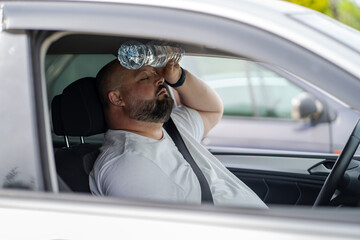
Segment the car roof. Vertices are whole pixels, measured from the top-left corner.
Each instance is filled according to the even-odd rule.
[[[61,7],[71,3],[78,4],[100,4],[105,5],[118,4],[124,6],[139,6],[180,10],[202,14],[239,22],[267,31],[289,40],[295,43],[299,43],[303,46],[330,59],[337,59],[342,56],[344,61],[354,58],[359,59],[360,53],[360,33],[357,31],[340,23],[329,18],[324,15],[310,9],[284,1],[278,0],[263,1],[259,0],[224,0],[220,1],[212,0],[155,0],[151,1],[145,0],[72,0],[68,1],[56,0],[45,0],[41,1],[27,0],[23,0],[10,3],[14,5],[22,5],[17,13],[22,15],[22,18],[18,15],[16,21],[4,21],[2,28],[9,29],[14,29],[48,28],[49,25],[43,19],[51,19],[52,11],[57,10],[61,13]],[[10,2],[5,1],[2,10],[2,17],[6,19],[9,15],[13,14],[12,8],[8,6]],[[348,63],[343,65],[354,74],[360,77],[360,70],[355,63],[351,68]],[[334,27],[339,26],[340,24],[342,28],[348,28],[346,34],[343,34],[345,30],[341,32],[333,31]],[[357,51],[356,55],[349,53],[344,54],[344,49],[348,49]],[[324,27],[317,26],[312,22],[321,22],[321,24],[331,24]],[[325,42],[321,35],[328,35]],[[33,14],[35,8],[37,12],[38,18]],[[53,3],[58,5],[46,5],[43,3]],[[55,30],[62,29],[59,27],[54,24]],[[101,17],[99,10],[96,17]],[[76,13],[69,12],[69,16]],[[26,11],[26,8],[30,9],[33,11]],[[332,49],[331,53],[326,49]],[[54,21],[49,21],[52,25]],[[336,48],[333,44],[337,44]],[[359,62],[355,60],[351,62]],[[55,20],[56,16],[52,17]]]
[[[52,46],[50,53],[62,52],[85,53],[112,53],[122,41],[129,37],[148,39],[154,38],[171,40],[180,39],[187,53],[224,55],[228,56],[247,57],[249,53],[254,60],[259,59],[266,63],[274,63],[297,74],[304,79],[310,79],[310,73],[317,78],[312,83],[321,87],[354,108],[360,109],[360,101],[353,97],[358,88],[358,79],[360,79],[360,69],[357,64],[360,60],[360,35],[358,31],[348,29],[345,25],[333,21],[324,15],[303,7],[286,2],[274,0],[269,1],[249,0],[226,0],[222,1],[206,0],[174,0],[170,1],[160,0],[149,1],[143,0],[128,1],[123,0],[91,1],[28,1],[2,2],[3,30],[30,29],[60,31],[69,31],[72,35],[77,33],[82,34],[90,33],[87,37],[87,44],[82,41],[73,41],[78,35],[68,41],[73,43],[72,47],[68,48],[71,44]],[[349,76],[336,76],[331,73],[324,75],[324,71],[320,71],[309,68],[299,73],[298,64],[306,64],[295,55],[311,53],[344,70]],[[276,42],[272,50],[276,47],[284,53],[278,54],[276,61],[282,62],[274,62],[273,53],[266,53],[267,49],[255,47],[261,37],[263,43],[272,41]],[[135,19],[128,10],[134,10],[132,14],[143,14],[146,16],[133,24],[137,27],[118,26],[124,21],[131,24]],[[149,22],[139,30],[145,18],[165,27],[164,31],[153,31]],[[242,30],[227,39],[213,35],[220,29],[226,31],[230,36],[239,26]],[[338,80],[349,78],[346,90],[343,83],[342,93],[336,94],[339,90]],[[243,43],[254,43],[252,53],[245,47],[237,47]],[[292,62],[286,55],[285,51],[292,51]],[[101,42],[109,44],[95,44],[98,38],[102,38]],[[321,26],[314,26],[310,23],[319,21]],[[199,30],[209,35],[203,37]],[[253,34],[252,39],[248,38],[248,33]],[[127,16],[120,16],[119,10],[123,13]],[[331,31],[337,27],[338,31]],[[328,25],[321,27],[322,23]],[[292,48],[297,44],[297,49]],[[176,25],[177,30],[172,29]],[[312,69],[312,73],[306,72]],[[167,23],[168,18],[171,22]]]

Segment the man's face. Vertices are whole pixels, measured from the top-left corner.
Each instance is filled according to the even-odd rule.
[[[156,69],[149,66],[145,66],[137,70],[133,70],[123,69],[122,82],[122,94],[125,104],[125,108],[128,113],[130,118],[140,121],[158,123],[163,123],[167,121],[171,113],[174,103],[172,98],[170,97],[168,88],[164,84],[164,79],[161,75],[161,69]]]

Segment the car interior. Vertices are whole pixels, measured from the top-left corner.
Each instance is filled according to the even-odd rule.
[[[95,76],[102,66],[117,56],[117,50],[122,42],[135,38],[116,36],[105,36],[85,34],[67,34],[51,43],[45,55],[45,68],[48,98],[51,116],[53,145],[57,173],[59,177],[59,187],[62,192],[69,191],[90,194],[88,176],[99,152],[99,148],[102,143],[102,135],[107,129],[100,102],[98,98],[95,83]],[[220,149],[215,150],[209,149],[229,170],[256,192],[261,199],[268,205],[295,205],[310,206],[314,205],[329,174],[339,156],[332,154],[319,154],[292,152],[263,151],[245,152],[236,150]],[[345,161],[334,183],[330,183],[332,187],[338,184],[342,194],[336,194],[330,202],[330,205],[339,206],[357,206],[359,202],[359,194],[358,185],[355,180],[359,174],[359,157],[353,157],[352,149],[357,147],[359,141],[354,141],[351,145],[351,151],[345,156],[347,165]],[[186,54],[195,55],[231,58],[243,58],[229,53],[203,46],[186,43],[180,43],[185,50]],[[81,56],[88,56],[83,67],[71,66],[71,59]],[[152,39],[135,39],[145,43]],[[304,171],[298,171],[299,165],[303,167]],[[346,171],[347,178],[340,173]],[[359,134],[357,129],[354,134]],[[327,194],[333,194],[327,190]]]
[[[98,98],[94,78],[88,77],[77,80],[64,89],[63,93],[54,97],[52,101],[52,119],[55,135],[64,136],[66,147],[60,149],[55,152],[56,168],[59,175],[68,185],[73,191],[86,192],[90,193],[88,176],[99,152],[99,145],[95,144],[89,144],[84,142],[84,138],[93,135],[106,132],[106,124],[104,119],[100,102]],[[81,138],[81,144],[71,145],[67,139],[69,136]]]

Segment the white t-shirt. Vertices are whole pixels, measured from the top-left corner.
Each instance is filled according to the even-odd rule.
[[[178,150],[171,138],[164,129],[164,137],[160,140],[156,140],[133,133],[121,130],[108,130],[105,135],[105,141],[100,150],[100,154],[89,177],[91,190],[94,195],[101,196],[115,196],[128,199],[182,203],[201,204],[201,190],[199,182],[191,167]],[[171,116],[179,131],[193,158],[207,179],[213,196],[214,205],[225,206],[236,206],[268,208],[256,194],[228,170],[205,148],[200,143],[204,130],[203,122],[198,112],[186,107],[178,107],[173,110]]]

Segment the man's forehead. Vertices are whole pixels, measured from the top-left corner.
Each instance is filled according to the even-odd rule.
[[[124,67],[120,64],[117,66],[117,70],[120,71],[126,72],[137,73],[145,71],[153,71],[154,69],[153,67],[149,65],[143,66],[141,68],[137,69],[128,69]]]
[[[144,66],[138,69],[137,68],[137,73],[139,73],[149,71],[154,72],[155,70],[152,66],[146,65],[148,66]]]
[[[156,71],[156,69],[151,66],[144,66],[138,69],[132,70],[125,69],[129,71],[129,75],[130,74],[135,77],[136,77],[145,72],[145,73],[148,72],[155,73]]]

